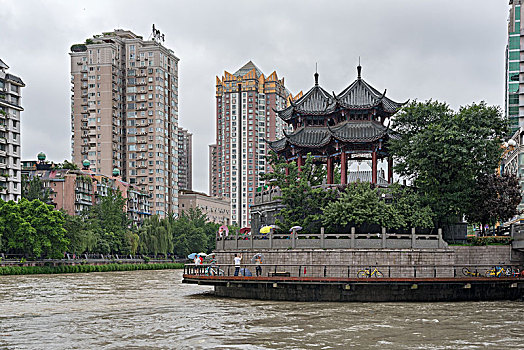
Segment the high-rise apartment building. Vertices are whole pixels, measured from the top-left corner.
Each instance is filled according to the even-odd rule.
[[[521,66],[524,70],[524,60],[521,65],[520,55],[521,43],[521,30],[521,15],[522,11],[521,0],[510,0],[510,9],[508,25],[508,43],[506,47],[506,79],[505,112],[510,121],[510,126],[514,132],[520,127],[524,126],[524,95],[522,95],[522,104],[519,100],[519,91],[524,91],[524,77],[520,78]]]
[[[152,194],[152,212],[162,217],[171,212],[178,213],[178,135],[178,59],[171,50],[163,46],[163,37],[158,30],[153,29],[152,40],[146,40],[130,31],[117,29],[112,32],[106,32],[86,40],[84,44],[76,44],[71,47],[71,73],[72,91],[71,104],[72,156],[74,163],[81,165],[84,160],[90,160],[90,171],[107,175],[112,174],[114,167],[120,170],[124,181]]]
[[[179,168],[178,166],[179,174],[179,179],[178,186],[179,190],[192,190],[192,134],[186,130],[182,128],[178,128],[178,136]]]
[[[11,200],[18,201],[21,196],[21,162],[20,157],[21,153],[20,126],[20,114],[23,110],[21,100],[21,88],[25,86],[22,80],[16,76],[6,72],[10,67],[0,59],[0,198],[5,201]]]
[[[211,145],[210,150],[216,153],[216,160],[210,160],[210,192],[212,196],[223,197],[230,200],[231,210],[231,221],[242,227],[250,226],[251,219],[249,209],[254,203],[254,198],[257,187],[262,185],[259,174],[269,170],[269,164],[265,161],[268,150],[265,140],[275,140],[284,136],[282,130],[288,126],[276,116],[275,109],[283,109],[287,104],[288,98],[292,98],[290,92],[285,87],[283,78],[279,79],[275,71],[268,76],[264,75],[259,68],[250,61],[232,75],[225,70],[223,78],[216,77],[216,148]],[[217,185],[213,185],[215,180]]]
[[[218,197],[219,192],[218,191],[218,185],[219,187],[218,178],[218,165],[219,159],[217,155],[217,145],[212,143],[209,147],[208,155],[209,159],[209,194],[212,196]]]
[[[524,53],[521,57],[521,48],[524,48],[524,30],[521,36],[521,19],[523,10],[521,0],[509,0],[510,7],[508,23],[508,42],[506,47],[505,92],[505,114],[509,121],[512,133],[511,141],[508,142],[508,147],[505,149],[501,163],[501,171],[514,174],[518,177],[521,188],[521,192],[524,196],[524,105],[524,61]],[[511,221],[524,221],[524,214],[520,214]],[[524,200],[519,205],[517,210],[524,212]]]

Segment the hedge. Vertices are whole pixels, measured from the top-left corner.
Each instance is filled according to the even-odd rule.
[[[121,264],[111,263],[113,264],[99,265],[72,265],[50,266],[6,266],[0,267],[0,275],[15,275],[38,274],[53,274],[76,273],[101,272],[123,271],[144,270],[176,269],[182,269],[185,265],[182,263],[176,263],[132,264]]]

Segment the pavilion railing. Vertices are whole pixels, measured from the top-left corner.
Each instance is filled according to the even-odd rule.
[[[368,233],[357,233],[353,226],[350,233],[325,233],[323,228],[320,233],[301,233],[294,231],[290,233],[278,234],[273,233],[263,234],[254,234],[244,235],[236,234],[227,236],[217,237],[216,242],[216,251],[230,251],[250,249],[258,250],[263,249],[374,249],[431,249],[446,248],[447,244],[442,238],[442,230],[438,229],[435,233],[425,234],[417,233],[413,227],[410,233],[390,233],[383,227],[380,232]]]

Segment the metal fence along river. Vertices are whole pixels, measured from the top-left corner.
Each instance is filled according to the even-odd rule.
[[[54,275],[0,276],[0,349],[233,349],[343,349],[352,348],[422,349],[520,348],[524,343],[524,304],[520,302],[436,303],[314,303],[278,302],[221,298],[211,296],[212,287],[181,284],[182,270],[161,270],[157,271],[143,271]]]

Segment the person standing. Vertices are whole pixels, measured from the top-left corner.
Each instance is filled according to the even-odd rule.
[[[234,257],[234,261],[235,269],[234,276],[238,276],[239,275],[240,267],[242,257],[241,253],[240,255],[235,254]]]
[[[262,271],[261,267],[262,259],[261,255],[257,255],[255,258],[255,262],[256,268],[255,266],[256,272],[256,276],[258,277],[262,275]]]

